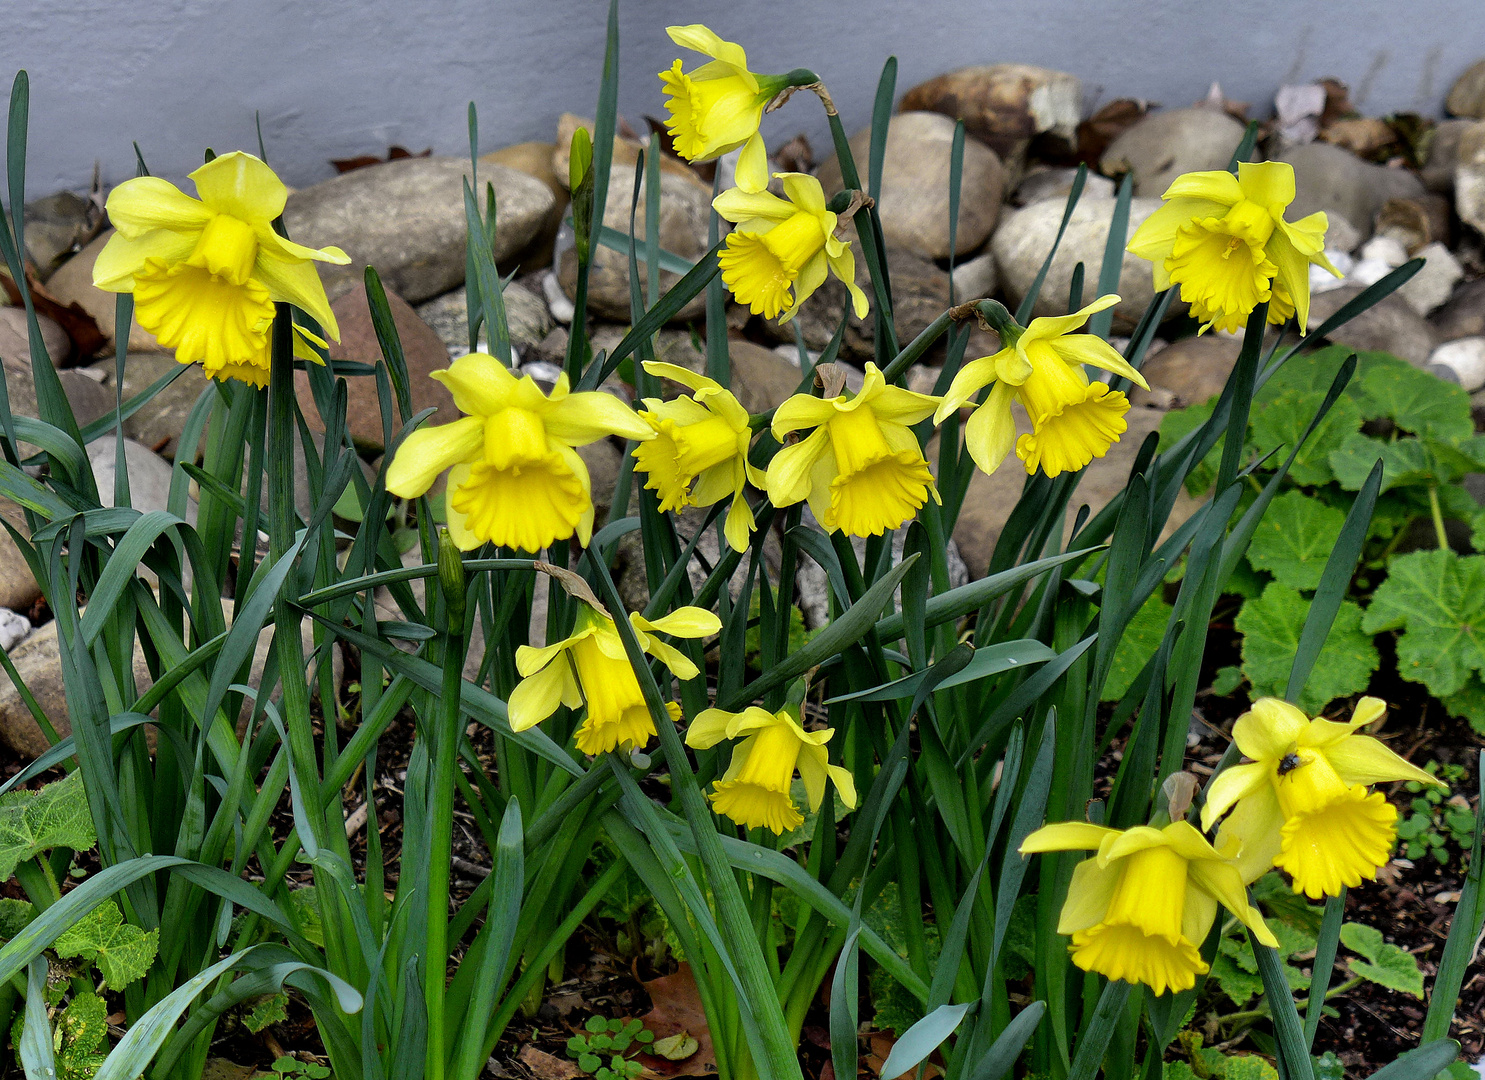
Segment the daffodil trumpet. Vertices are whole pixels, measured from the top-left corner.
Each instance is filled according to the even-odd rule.
[[[1409,780],[1443,786],[1435,776],[1408,763],[1375,738],[1358,733],[1384,716],[1385,705],[1379,698],[1362,697],[1348,722],[1309,718],[1295,706],[1276,698],[1262,698],[1234,724],[1233,739],[1248,761],[1226,769],[1211,781],[1201,820],[1207,830],[1225,815],[1217,844],[1238,846],[1237,860],[1245,881],[1252,881],[1274,866],[1290,874],[1294,890],[1312,898],[1330,897],[1373,878],[1390,857],[1396,834],[1397,811],[1380,792],[1368,792],[1368,784]]]
[[[1071,938],[1069,950],[1075,966],[1110,978],[1149,986],[1156,995],[1190,989],[1209,966],[1199,951],[1220,909],[1224,907],[1246,926],[1258,942],[1273,948],[1278,943],[1250,902],[1236,865],[1184,820],[1158,826],[1150,825],[1121,830],[1080,822],[1050,824],[1029,835],[1019,849],[1023,854],[1084,849],[1095,853],[1075,867],[1056,931]]]

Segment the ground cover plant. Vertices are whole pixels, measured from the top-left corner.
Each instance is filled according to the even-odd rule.
[[[1399,673],[1443,696],[1471,693],[1481,666],[1408,596],[1428,587],[1469,604],[1472,563],[1445,546],[1447,487],[1477,451],[1454,409],[1384,358],[1310,349],[1418,272],[1407,262],[1322,320],[1310,317],[1310,267],[1328,268],[1323,213],[1292,220],[1293,168],[1248,161],[1254,130],[1226,169],[1186,174],[1134,232],[1125,182],[1100,265],[1081,268],[1057,314],[1033,318],[1043,277],[1014,312],[986,297],[961,296],[910,341],[900,337],[877,198],[896,65],[885,68],[866,161],[858,163],[827,89],[813,72],[752,73],[744,49],[699,26],[670,28],[676,44],[709,60],[664,71],[670,146],[693,162],[740,150],[731,182],[718,170],[710,251],[689,261],[660,245],[661,134],[627,173],[628,220],[608,220],[620,44],[612,6],[596,126],[569,143],[577,309],[561,370],[542,383],[515,364],[495,247],[502,211],[473,151],[466,185],[468,351],[439,372],[455,414],[414,411],[398,326],[375,267],[362,280],[382,355],[374,366],[329,358],[339,329],[315,267],[348,259],[284,235],[285,190],[261,148],[206,154],[189,193],[147,172],[115,188],[94,280],[184,365],[94,423],[79,425],[30,319],[37,418],[0,406],[0,491],[25,512],[24,530],[9,525],[55,613],[71,729],[53,743],[0,790],[0,873],[20,893],[0,901],[0,1014],[26,1077],[202,1076],[217,1038],[308,1012],[324,1061],[279,1057],[280,1075],[474,1080],[564,977],[564,947],[588,920],[607,919],[617,953],[685,962],[717,1073],[728,1080],[801,1077],[812,1027],[836,1077],[857,1075],[863,1002],[899,1020],[881,1075],[931,1068],[953,1079],[1339,1075],[1336,1056],[1311,1053],[1325,1012],[1358,986],[1427,1001],[1410,1048],[1384,1069],[1387,1080],[1432,1079],[1458,1065],[1450,1027],[1484,919],[1480,823],[1442,812],[1466,774],[1415,767],[1376,736],[1387,708],[1327,650],[1355,629],[1354,579],[1387,569],[1360,619],[1370,632],[1399,628]],[[1077,501],[1082,471],[1120,439],[1155,327],[1178,301],[1205,331],[1244,331],[1242,351],[1220,397],[1143,441],[1123,491],[1093,514]],[[1445,828],[1465,868],[1433,979],[1376,924],[1347,919],[1346,897],[1389,867],[1397,838],[1438,851]],[[197,362],[213,377],[187,419],[167,510],[132,510],[127,470],[101,493],[85,456],[149,396]],[[844,288],[833,339],[817,359],[803,345],[797,389],[751,413],[732,391],[726,297],[767,319],[798,314]],[[1210,764],[1191,730],[1215,610],[1234,594],[1293,638],[1241,663],[1253,699]],[[590,1018],[562,1044],[580,1074],[632,1078],[702,1052],[698,1031],[663,1032],[618,1011]],[[947,546],[977,471],[1019,470],[1025,485],[980,579],[953,586]],[[766,108],[825,109],[846,190],[768,167],[757,126]],[[28,314],[24,206],[27,82],[13,86],[7,147],[12,218],[0,246]],[[584,315],[599,252],[627,261],[631,328],[595,350]],[[1149,260],[1157,293],[1121,349],[1109,342],[1125,248]],[[387,453],[368,479],[346,423],[350,383],[375,384]],[[655,333],[698,297],[704,371],[657,360]],[[396,758],[401,837],[395,877],[369,815],[386,758]],[[612,438],[627,444],[612,506],[601,518],[581,448]],[[795,568],[808,560],[826,578],[828,619],[806,632],[796,611]],[[1438,552],[1377,552],[1424,508],[1438,529]],[[855,386],[839,352],[851,319],[870,319],[874,352]],[[614,571],[622,547],[638,551],[644,587],[626,604]],[[489,858],[473,888],[454,874],[468,835]],[[1413,816],[1401,822],[1379,785],[1416,784]],[[963,125],[950,174],[950,237],[957,228]],[[931,351],[943,360],[931,389],[905,386]],[[1166,529],[1182,490],[1205,496],[1195,513]],[[984,356],[967,351],[977,328],[999,340]],[[336,660],[354,666],[354,692],[341,693]],[[130,353],[118,335],[117,388]]]

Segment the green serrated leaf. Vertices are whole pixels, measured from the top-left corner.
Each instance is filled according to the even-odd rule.
[[[287,1020],[287,1006],[288,998],[286,993],[281,992],[257,1000],[250,1011],[243,1018],[243,1024],[250,1031],[256,1034],[275,1024]]]
[[[1214,401],[1168,412],[1162,419],[1159,428],[1159,451],[1163,454],[1168,453],[1174,444],[1207,421],[1213,414],[1216,405]],[[1191,496],[1199,496],[1207,491],[1214,482],[1223,447],[1223,440],[1219,439],[1215,446],[1202,461],[1195,466],[1185,480],[1185,485]]]
[[[1382,933],[1374,927],[1355,923],[1344,923],[1340,932],[1340,941],[1349,949],[1364,957],[1366,962],[1350,960],[1348,964],[1353,974],[1391,989],[1406,993],[1421,999],[1423,995],[1423,976],[1413,955],[1398,947],[1384,941]]]
[[[1404,678],[1424,684],[1437,697],[1446,698],[1465,689],[1471,674],[1485,667],[1485,556],[1459,556],[1452,551],[1428,550],[1394,557],[1389,564],[1389,576],[1376,590],[1361,625],[1369,635],[1388,630],[1404,630],[1397,643],[1399,672]]]
[[[310,885],[290,890],[287,894],[287,899],[303,936],[312,943],[322,948],[324,947],[324,931],[322,917],[318,906],[316,886]]]
[[[1222,1080],[1278,1080],[1279,1075],[1275,1067],[1264,1058],[1251,1054],[1241,1054],[1228,1057],[1223,1067]]]
[[[1220,668],[1215,672],[1212,685],[1212,690],[1215,695],[1221,697],[1229,696],[1237,691],[1242,684],[1243,678],[1241,667],[1235,665],[1228,665]]]
[[[16,791],[0,797],[0,881],[10,879],[18,863],[53,848],[63,847],[87,851],[97,843],[80,769],[65,778],[34,790]]]
[[[9,940],[22,930],[37,914],[36,908],[28,901],[9,898],[0,898],[0,941]]]
[[[1310,602],[1294,589],[1274,581],[1258,599],[1245,601],[1234,623],[1242,635],[1243,673],[1252,686],[1253,696],[1283,696]],[[1331,700],[1363,691],[1380,662],[1372,639],[1362,631],[1363,612],[1355,603],[1343,601],[1311,676],[1297,704],[1309,714],[1318,715]]]
[[[1157,589],[1133,615],[1118,642],[1111,664],[1109,674],[1101,695],[1101,701],[1115,701],[1123,698],[1145,665],[1157,650],[1164,635],[1172,607],[1166,603]]]
[[[1211,976],[1216,979],[1221,990],[1236,1007],[1243,1007],[1255,996],[1263,991],[1263,983],[1261,977],[1256,974],[1244,970],[1239,962],[1224,950],[1212,961]]]
[[[95,965],[111,990],[118,991],[146,974],[156,955],[159,935],[159,929],[146,930],[124,923],[122,913],[115,902],[107,901],[59,936],[53,944],[54,951],[61,958],[81,958]]]
[[[1278,450],[1269,460],[1269,467],[1276,468],[1295,447],[1323,403],[1326,394],[1323,390],[1283,392],[1252,414],[1250,442],[1260,456]],[[1361,412],[1355,401],[1344,395],[1339,398],[1305,443],[1290,468],[1289,479],[1301,485],[1321,485],[1334,479],[1329,455],[1341,448],[1348,436],[1357,432],[1361,424]]]
[[[1459,469],[1441,461],[1423,440],[1411,438],[1383,440],[1356,431],[1349,434],[1342,443],[1329,454],[1329,463],[1336,480],[1345,490],[1358,492],[1378,459],[1383,462],[1383,477],[1380,491],[1384,492],[1401,487],[1435,484],[1446,485],[1454,482],[1461,474]]]
[[[1382,353],[1359,354],[1359,369],[1355,380],[1362,406],[1369,419],[1386,417],[1400,428],[1411,433],[1449,439],[1465,439],[1473,434],[1469,395],[1458,385],[1447,382],[1398,358]]]
[[[1343,512],[1299,491],[1291,491],[1275,498],[1254,531],[1247,558],[1254,567],[1269,571],[1278,582],[1298,590],[1312,590],[1318,587],[1325,565],[1340,535],[1346,516]]]
[[[87,1080],[94,1075],[104,1062],[106,1056],[98,1051],[105,1049],[107,1033],[107,1007],[103,999],[90,992],[75,993],[57,1019],[54,1040],[58,1070],[58,1080]]]

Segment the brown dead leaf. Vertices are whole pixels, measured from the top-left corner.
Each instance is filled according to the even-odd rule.
[[[538,1080],[575,1080],[583,1075],[575,1063],[544,1052],[532,1045],[528,1044],[523,1046],[518,1056],[521,1063],[525,1065]]]
[[[891,1034],[883,1032],[875,1032],[868,1037],[868,1052],[866,1056],[866,1062],[872,1073],[880,1077],[881,1071],[897,1040]],[[931,1058],[923,1066],[923,1080],[934,1080],[943,1074],[940,1068]],[[896,1078],[883,1078],[883,1080],[912,1080],[916,1073],[916,1067]],[[939,1055],[935,1051],[934,1058]]]
[[[1396,132],[1385,120],[1375,117],[1356,117],[1336,120],[1328,125],[1323,125],[1319,136],[1322,140],[1344,148],[1363,158],[1384,160],[1401,145]]]
[[[25,268],[35,311],[53,320],[66,331],[73,344],[73,355],[81,359],[89,358],[106,348],[108,343],[92,316],[76,302],[64,306],[49,293],[35,275],[33,266],[29,265]],[[0,288],[3,288],[13,306],[21,306],[22,300],[19,289],[8,274],[0,272]],[[52,357],[54,365],[60,368],[68,366],[68,357]]]
[[[1143,118],[1154,104],[1141,100],[1122,98],[1108,102],[1079,124],[1077,130],[1077,155],[1080,160],[1093,164],[1099,160],[1108,146],[1125,130]]]
[[[682,964],[675,973],[643,984],[652,1001],[652,1010],[640,1020],[659,1039],[687,1032],[700,1043],[697,1052],[681,1061],[670,1061],[642,1052],[638,1057],[651,1077],[708,1076],[717,1073],[714,1047],[697,986],[689,965]]]
[[[813,173],[815,161],[813,150],[805,133],[799,133],[778,149],[773,156],[780,169],[786,171]]]
[[[379,157],[375,155],[361,155],[344,159],[331,159],[331,164],[336,168],[338,175],[372,165],[410,158],[422,158],[431,156],[431,147],[415,154],[398,145],[390,145],[386,157]]]

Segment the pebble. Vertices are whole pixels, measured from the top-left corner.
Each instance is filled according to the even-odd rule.
[[[1098,166],[1107,175],[1133,174],[1135,196],[1160,197],[1178,176],[1189,172],[1225,169],[1245,134],[1245,126],[1224,111],[1203,107],[1152,112],[1119,135],[1103,154]]]
[[[1356,349],[1390,352],[1421,368],[1437,343],[1433,329],[1407,302],[1394,293],[1352,319],[1328,335],[1330,340]],[[1362,291],[1362,286],[1348,281],[1343,287],[1312,297],[1309,322],[1312,330]]]
[[[8,651],[31,633],[33,625],[26,616],[7,608],[0,608],[0,650]]]
[[[29,328],[25,309],[18,307],[0,307],[0,355],[16,363],[29,366],[30,360]],[[54,366],[62,366],[68,360],[71,350],[71,341],[66,331],[46,315],[38,314],[37,319],[44,347]]]
[[[877,207],[889,248],[900,247],[930,260],[949,257],[949,201],[951,153],[955,121],[937,112],[908,110],[890,118]],[[959,253],[974,251],[989,237],[999,217],[1005,185],[1005,171],[997,154],[977,138],[965,136],[956,248]],[[844,188],[838,160],[832,155],[817,172],[827,198]],[[870,147],[870,129],[860,130],[849,143],[859,171],[866,169]]]
[[[1445,108],[1451,115],[1459,117],[1485,118],[1485,57],[1476,61],[1462,73],[1452,86],[1446,99]]]
[[[1428,356],[1428,366],[1442,368],[1452,373],[1452,381],[1457,381],[1468,393],[1485,387],[1485,337],[1466,337],[1447,342],[1439,346]]]
[[[1047,134],[1070,146],[1076,141],[1076,128],[1082,117],[1083,90],[1081,81],[1074,75],[1028,64],[1005,63],[966,67],[935,77],[906,91],[899,106],[905,111],[926,110],[965,120],[966,133],[985,143],[1012,166],[1024,156],[1032,137]]]
[[[1016,188],[1011,201],[1020,207],[1048,199],[1055,199],[1064,203],[1070,195],[1078,170],[1072,167],[1046,168],[1030,171]],[[1081,198],[1113,198],[1117,192],[1112,180],[1095,172],[1087,172]]]
[[[553,318],[562,325],[570,325],[575,314],[574,302],[564,293],[555,271],[548,270],[540,279],[542,294]]]
[[[1426,316],[1449,301],[1456,284],[1464,277],[1463,269],[1450,251],[1442,243],[1432,242],[1416,252],[1414,256],[1425,259],[1424,266],[1397,291],[1420,315]]]
[[[1285,215],[1290,221],[1297,220],[1317,211],[1326,211],[1333,223],[1336,215],[1344,216],[1363,242],[1372,235],[1375,216],[1390,198],[1415,198],[1425,192],[1421,182],[1412,172],[1372,164],[1337,146],[1321,142],[1289,147],[1279,157],[1288,162],[1295,168],[1296,196]],[[1346,246],[1329,239],[1327,246]]]
[[[554,327],[553,319],[543,298],[521,281],[514,281],[504,287],[503,296],[508,334],[513,350],[520,351],[541,340]],[[467,290],[462,287],[415,307],[416,314],[442,339],[451,359],[469,354]],[[488,329],[482,326],[478,346],[481,351],[489,352]]]
[[[1349,281],[1368,287],[1408,260],[1407,250],[1400,242],[1389,236],[1375,236],[1362,246],[1359,259],[1354,265],[1348,276]]]
[[[1343,286],[1347,275],[1351,273],[1355,265],[1355,260],[1346,251],[1328,248],[1323,252],[1331,263],[1342,276],[1337,277],[1324,268],[1316,264],[1310,264],[1308,274],[1312,294],[1327,292]]]
[[[951,276],[956,303],[963,303],[974,299],[990,297],[998,290],[999,279],[993,251],[987,251],[954,267]]]
[[[1455,209],[1462,221],[1485,233],[1485,121],[1478,121],[1460,133],[1454,175]]]
[[[1437,331],[1439,340],[1446,341],[1464,337],[1485,335],[1485,279],[1479,279],[1458,285],[1448,303],[1431,317],[1431,322]]]

